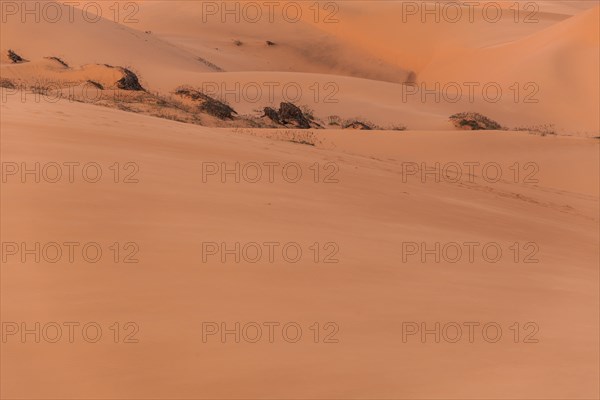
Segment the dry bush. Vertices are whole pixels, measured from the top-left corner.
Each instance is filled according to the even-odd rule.
[[[554,124],[542,124],[540,125],[536,125],[524,127],[519,127],[513,129],[516,131],[525,132],[542,136],[553,135],[551,136],[557,135],[556,129]]]
[[[450,121],[458,128],[468,130],[499,130],[503,129],[501,125],[495,121],[481,114],[474,112],[463,112],[450,116]]]

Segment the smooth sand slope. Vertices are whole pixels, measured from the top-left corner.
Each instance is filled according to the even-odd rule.
[[[20,183],[12,178],[1,188],[3,242],[100,242],[104,248],[115,242],[138,242],[138,264],[114,264],[110,252],[99,262],[24,263],[13,257],[1,265],[2,321],[99,322],[106,332],[100,343],[19,343],[12,338],[2,346],[2,397],[11,398],[522,398],[593,398],[598,392],[598,167],[598,140],[543,137],[507,132],[383,132],[375,134],[323,131],[315,147],[184,124],[76,103],[26,103],[10,100],[1,107],[2,162],[98,162],[106,175],[99,183]],[[339,247],[338,264],[315,264],[309,255],[297,263],[221,263],[213,258],[202,264],[202,242],[299,242],[305,249],[313,243],[335,242]],[[537,264],[514,263],[508,254],[498,262],[423,263],[414,258],[403,264],[400,242],[497,242],[505,249],[514,242],[538,244]],[[517,183],[507,176],[498,183],[488,183],[478,173],[472,182],[423,182],[412,177],[403,182],[402,162],[497,162],[506,174],[514,162],[538,164],[537,184]],[[202,342],[201,326],[203,321],[233,322],[296,321],[305,329],[302,341],[292,344],[284,341],[249,343]],[[276,178],[275,183],[202,183],[202,162],[297,162],[307,176],[295,185]],[[482,341],[451,343],[401,342],[404,322],[498,322],[505,332],[500,343]],[[137,344],[114,344],[108,327],[115,321],[135,321],[140,327]],[[339,343],[314,344],[308,327],[314,322],[337,322]],[[138,184],[113,184],[109,165],[134,161],[139,167]],[[514,343],[510,325],[537,322],[539,344]],[[334,162],[338,166],[337,183],[314,184],[309,166]],[[277,131],[256,131],[254,135],[276,135]]]

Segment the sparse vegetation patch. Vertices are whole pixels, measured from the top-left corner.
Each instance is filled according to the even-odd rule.
[[[220,67],[209,61],[201,57],[197,57],[197,60],[204,64],[210,68],[217,72],[224,72],[224,70]]]
[[[481,114],[473,112],[463,112],[450,116],[450,120],[454,125],[455,127],[466,130],[501,130],[502,126],[495,121]]]
[[[103,85],[95,81],[91,80],[87,80],[86,83],[91,85],[100,90],[104,90],[104,89]]]
[[[287,102],[281,102],[279,110],[269,107],[265,107],[263,117],[267,117],[274,122],[281,125],[289,126],[293,126],[299,129],[311,129],[311,121],[315,121],[311,114],[305,115],[302,109],[291,103]]]
[[[15,52],[14,51],[9,49],[8,52],[8,58],[14,63],[22,63],[27,62],[29,61],[23,58]]]
[[[57,62],[66,68],[69,68],[69,65],[61,59],[58,57],[50,56],[52,57],[44,57],[47,59],[52,60]]]
[[[146,90],[142,87],[136,74],[130,70],[122,67],[118,67],[124,75],[120,80],[116,82],[118,87],[123,90],[140,91]]]
[[[16,87],[14,83],[11,80],[3,78],[1,79],[0,80],[0,87],[5,88],[11,89],[15,89]]]
[[[344,120],[341,124],[342,129],[367,130],[377,130],[382,129],[370,121],[354,118],[350,119]]]
[[[557,135],[555,125],[551,124],[544,124],[540,125],[536,125],[525,127],[518,127],[514,129],[516,131],[525,132],[542,136],[546,136],[550,135],[552,136]]]
[[[227,104],[221,101],[215,99],[201,92],[202,91],[184,87],[182,87],[176,90],[175,94],[182,97],[190,99],[195,102],[199,102],[199,109],[209,114],[222,120],[228,119],[233,120],[234,116],[237,112]]]

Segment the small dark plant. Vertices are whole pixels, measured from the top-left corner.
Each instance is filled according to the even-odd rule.
[[[354,118],[343,121],[341,125],[342,129],[368,130],[377,130],[382,129],[370,121]]]
[[[211,97],[198,90],[182,87],[176,90],[175,94],[182,97],[191,99],[192,101],[200,103],[198,107],[201,111],[205,112],[222,120],[228,119],[233,120],[234,116],[233,114],[238,114],[235,110],[227,104]]]
[[[51,57],[46,57],[46,59],[49,59],[57,62],[66,68],[69,68],[69,65],[61,59],[59,57],[55,57],[53,56]]]
[[[8,52],[8,56],[10,60],[14,63],[21,63],[28,62],[28,60],[26,60],[12,50],[9,49]]]
[[[502,126],[495,121],[481,114],[473,112],[465,112],[451,115],[449,120],[453,123],[455,127],[467,130],[501,130]]]
[[[146,90],[142,87],[136,74],[130,70],[125,68],[119,67],[119,69],[123,72],[124,76],[116,82],[118,87],[123,90],[140,91]]]
[[[16,87],[14,83],[11,80],[2,78],[1,80],[0,78],[0,87],[5,88],[11,89],[15,89]]]
[[[100,90],[104,90],[104,86],[99,83],[95,81],[91,80],[87,80],[86,83],[91,85]]]

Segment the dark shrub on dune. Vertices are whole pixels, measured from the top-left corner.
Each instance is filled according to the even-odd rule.
[[[280,119],[284,124],[291,123],[296,123],[299,128],[306,129],[310,129],[310,123],[308,119],[304,114],[300,108],[291,103],[285,102],[280,103],[279,115]]]
[[[2,78],[4,79],[0,79],[0,87],[10,89],[15,89],[16,87],[14,83],[11,80]]]
[[[175,94],[176,94],[182,97],[186,97],[192,100],[200,103],[198,107],[201,111],[218,118],[222,120],[228,119],[233,120],[234,116],[237,112],[230,106],[209,96],[198,90],[183,87],[176,90]]]
[[[123,90],[138,91],[142,91],[146,90],[142,87],[136,74],[129,70],[125,68],[119,67],[119,69],[123,72],[124,76],[120,80],[116,82],[118,87]]]
[[[23,58],[12,50],[9,49],[8,52],[8,58],[14,63],[20,63],[29,62]]]
[[[467,130],[500,130],[503,128],[500,124],[481,114],[473,112],[463,112],[450,116],[450,120],[454,125],[455,127]]]
[[[104,86],[99,83],[95,81],[91,80],[87,80],[87,84],[91,85],[100,90],[104,90]]]
[[[61,59],[58,57],[53,56],[49,57],[46,57],[46,59],[52,60],[57,62],[63,66],[63,67],[68,68],[69,68],[69,65]]]
[[[263,117],[267,117],[278,124],[283,125],[292,125],[299,129],[311,129],[311,124],[310,119],[300,108],[293,104],[288,102],[281,102],[279,110],[269,107],[265,107]]]
[[[269,107],[265,107],[264,110],[264,115],[262,116],[265,116],[272,120],[272,121],[278,123],[276,124],[281,124],[281,120],[280,120],[278,112],[276,109]]]

